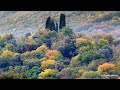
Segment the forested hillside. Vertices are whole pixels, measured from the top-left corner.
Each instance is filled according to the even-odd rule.
[[[0,79],[119,79],[120,77],[120,39],[119,41],[120,35],[119,29],[120,23],[120,12],[116,11],[88,11],[62,11],[42,11],[36,12],[26,11],[28,12],[20,11],[16,11],[12,12],[0,12],[0,34],[1,32],[0,39]]]
[[[64,13],[65,14],[67,18],[66,17],[66,22],[67,26],[71,27],[74,31],[79,31],[85,34],[89,34],[100,33],[107,33],[114,34],[115,37],[119,37],[118,33],[119,25],[119,12],[117,11],[83,11],[31,11],[0,11],[0,34],[3,34],[10,33],[16,36],[22,36],[29,32],[31,32],[35,34],[36,31],[45,27],[45,23],[46,19],[50,16],[56,20],[57,22],[59,21],[59,17],[60,13]],[[99,25],[98,23],[99,21]],[[115,13],[117,14],[114,14]]]

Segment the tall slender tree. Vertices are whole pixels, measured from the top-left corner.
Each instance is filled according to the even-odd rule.
[[[61,13],[60,18],[59,28],[61,29],[66,26],[66,20],[65,15]]]
[[[54,20],[51,19],[50,26],[50,30],[52,30],[50,31],[55,30],[55,25]]]
[[[50,29],[51,18],[49,16],[46,21],[46,24],[45,29]]]
[[[58,32],[58,23],[56,23],[55,27],[55,31]]]

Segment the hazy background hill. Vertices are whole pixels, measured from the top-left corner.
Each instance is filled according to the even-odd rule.
[[[5,34],[10,33],[16,36],[22,36],[29,32],[31,32],[33,34],[38,30],[44,28],[45,26],[45,22],[47,17],[51,16],[52,17],[57,21],[59,21],[59,19],[60,13],[64,13],[66,16],[67,27],[68,26],[70,26],[74,31],[83,33],[88,35],[101,34],[111,34],[115,37],[120,38],[120,31],[119,33],[120,27],[120,12],[116,11],[0,11],[0,34]]]

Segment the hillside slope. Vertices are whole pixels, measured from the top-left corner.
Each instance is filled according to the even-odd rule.
[[[118,30],[120,25],[119,24],[115,26],[115,25],[109,23],[114,23],[115,19],[113,22],[112,20],[114,16],[110,18],[111,19],[105,21],[103,20],[97,24],[96,25],[97,19],[99,22],[99,18],[106,16],[111,15],[111,13],[118,13],[118,11],[99,11],[1,11],[0,14],[0,34],[3,34],[10,33],[16,36],[22,36],[29,32],[31,32],[33,34],[38,30],[44,28],[45,26],[45,22],[47,17],[51,16],[52,17],[57,21],[59,21],[59,19],[60,13],[64,13],[66,16],[67,27],[68,26],[69,26],[75,31],[77,31],[86,34],[90,35],[103,33],[106,34],[113,34],[114,37],[120,37]],[[117,19],[119,19],[118,17]]]

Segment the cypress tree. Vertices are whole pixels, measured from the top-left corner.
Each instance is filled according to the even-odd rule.
[[[50,31],[55,30],[55,25],[53,20],[51,19],[50,26],[50,30],[52,30]]]
[[[49,16],[46,21],[46,25],[45,29],[50,29],[51,18]]]
[[[53,20],[52,23],[52,30],[55,30],[55,24]]]
[[[58,23],[56,23],[55,27],[55,31],[58,32]]]
[[[59,28],[61,29],[66,26],[66,20],[65,15],[61,13],[60,17],[60,21]]]

